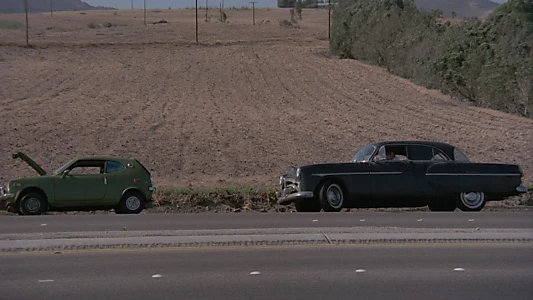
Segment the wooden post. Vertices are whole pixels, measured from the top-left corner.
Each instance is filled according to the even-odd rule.
[[[331,38],[331,28],[330,30],[331,26],[331,4],[330,0],[328,0],[328,40],[332,39]]]
[[[196,30],[195,35],[196,43],[198,43],[198,0],[195,0],[195,4],[196,10],[195,8],[196,14],[195,22],[196,24]]]
[[[26,30],[26,43],[28,47],[29,45],[29,31],[28,26],[29,28],[28,19],[28,4],[27,0],[24,1],[25,7],[25,12]]]
[[[257,3],[257,0],[256,2],[252,1],[249,3],[252,3],[253,8],[252,12],[253,10],[253,25],[255,25],[255,3]]]
[[[50,7],[51,17],[53,17],[53,0],[50,0]]]
[[[208,0],[206,0],[205,15],[205,20],[207,23],[208,19]]]
[[[146,25],[146,0],[144,0],[144,25]]]

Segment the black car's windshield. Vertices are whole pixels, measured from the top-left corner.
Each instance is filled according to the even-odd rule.
[[[362,148],[357,152],[352,160],[352,162],[361,162],[368,161],[375,150],[377,148],[373,145],[368,145]]]

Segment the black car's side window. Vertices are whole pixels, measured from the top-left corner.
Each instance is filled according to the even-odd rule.
[[[446,161],[450,159],[441,151],[433,148],[433,156],[431,160],[444,160]]]
[[[120,171],[126,168],[125,167],[122,163],[121,163],[117,161],[108,161],[107,160],[105,173],[112,173]]]
[[[409,146],[409,160],[428,160],[428,161],[432,159],[434,155],[433,152],[433,148],[425,146],[419,145],[411,145],[413,146]]]
[[[443,160],[449,160],[449,158],[441,151],[435,148],[427,146],[419,145],[411,145],[413,146],[409,146],[409,159],[411,160],[420,161]]]

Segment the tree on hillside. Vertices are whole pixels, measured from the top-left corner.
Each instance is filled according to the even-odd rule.
[[[473,18],[467,19],[456,25],[446,22],[437,21],[441,11],[429,12],[419,10],[411,0],[341,0],[339,9],[333,12],[332,38],[330,44],[332,52],[341,57],[357,59],[381,66],[393,73],[412,80],[429,88],[436,88],[479,106],[496,109],[533,118],[533,0],[510,0],[499,7],[484,21]]]

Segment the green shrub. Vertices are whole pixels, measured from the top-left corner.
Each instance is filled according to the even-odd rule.
[[[0,29],[15,30],[20,29],[25,27],[26,26],[22,23],[15,20],[1,20],[0,18]]]

